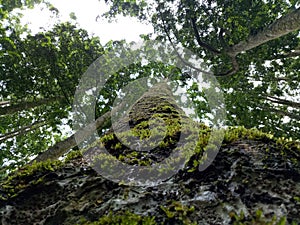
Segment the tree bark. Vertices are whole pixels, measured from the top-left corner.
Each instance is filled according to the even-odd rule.
[[[300,8],[297,9],[292,11],[284,16],[283,16],[277,20],[265,29],[255,35],[253,35],[249,36],[247,40],[241,42],[231,47],[227,50],[227,54],[232,57],[234,57],[240,53],[254,48],[263,44],[267,42],[281,37],[293,31],[296,31],[300,29]]]

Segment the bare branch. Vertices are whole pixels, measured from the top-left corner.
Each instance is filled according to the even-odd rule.
[[[6,106],[10,104],[10,101],[1,101],[0,104],[1,107]]]
[[[165,23],[163,19],[162,18],[163,27],[165,34],[166,32],[167,37],[178,57],[184,64],[194,69],[199,72],[209,75],[214,75],[213,73],[205,71],[195,67],[191,64],[182,58],[180,54],[178,52],[175,45],[172,40],[168,31]],[[161,16],[161,12],[159,12],[160,14]]]
[[[290,112],[277,109],[272,109],[272,110],[280,115],[285,116],[287,116],[291,118],[291,119],[295,119],[299,121],[300,120],[300,116],[296,115],[298,114],[290,113]]]
[[[276,113],[277,113],[277,114],[282,116],[286,116],[292,119],[298,120],[298,121],[300,120],[300,116],[297,115],[297,114],[289,112],[286,109],[286,111],[278,109],[276,109],[273,107],[274,108],[263,106],[259,106],[264,110],[270,111]]]
[[[288,100],[283,99],[272,96],[266,96],[262,98],[269,101],[270,101],[274,103],[275,103],[288,106],[295,108],[296,108],[300,109],[300,103],[296,102],[295,102]]]
[[[286,53],[279,55],[278,55],[271,59],[272,60],[280,59],[291,58],[299,57],[300,55],[300,50],[298,49],[295,50],[291,52],[287,53]]]

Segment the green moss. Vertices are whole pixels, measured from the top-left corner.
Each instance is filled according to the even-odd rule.
[[[263,132],[257,129],[247,129],[244,127],[231,127],[224,130],[220,130],[220,136],[217,131],[213,131],[215,136],[211,137],[212,130],[204,124],[200,124],[195,122],[177,117],[164,117],[164,113],[157,113],[153,115],[151,120],[147,121],[142,121],[134,127],[132,128],[130,132],[127,131],[115,134],[111,133],[104,135],[97,144],[103,143],[108,152],[120,161],[132,165],[148,166],[157,162],[146,153],[129,148],[134,145],[137,137],[141,140],[147,140],[152,152],[158,154],[162,153],[168,158],[167,154],[164,153],[173,151],[176,147],[189,158],[192,159],[187,164],[188,172],[193,172],[197,170],[200,164],[204,163],[205,159],[203,153],[209,149],[211,150],[218,149],[214,144],[216,138],[216,143],[222,138],[224,133],[223,146],[238,141],[249,140],[262,141],[266,143],[272,142],[281,151],[287,150],[296,152],[295,154],[299,155],[300,151],[299,143],[282,138],[276,138],[271,134]],[[182,133],[186,136],[186,141],[184,145],[178,147],[177,144]],[[194,133],[199,134],[196,148],[193,144],[196,138]],[[163,171],[169,168],[162,168]],[[160,121],[154,119],[157,117]],[[123,141],[121,143],[118,138]],[[108,156],[100,156],[106,158]]]
[[[145,151],[146,152],[135,150],[130,148],[130,146],[137,146],[136,138],[147,141],[147,147],[156,152],[163,151],[168,148],[172,149],[176,144],[181,131],[181,126],[180,119],[176,118],[168,118],[160,119],[162,118],[160,114],[154,114],[151,120],[147,121],[142,121],[131,129],[130,131],[126,131],[117,133],[109,133],[100,138],[100,142],[97,142],[95,145],[103,144],[108,151],[119,160],[128,164],[135,165],[145,166],[150,165],[155,162],[149,157],[149,152]],[[101,156],[107,158],[107,157],[103,155]],[[96,158],[99,160],[99,156]]]
[[[115,137],[113,133],[108,133],[110,134],[106,134],[100,138],[100,141],[104,143],[105,143],[111,140],[114,140]]]
[[[268,143],[272,142],[276,147],[283,155],[292,153],[295,156],[299,157],[300,153],[300,147],[299,142],[296,142],[290,139],[282,138],[277,138],[273,136],[273,135],[269,133],[265,133],[259,130],[254,128],[250,129],[246,129],[245,127],[232,127],[225,129],[223,143],[223,147],[231,143],[238,141],[248,140],[261,141]],[[196,171],[198,167],[205,159],[202,153],[208,149],[217,149],[213,144],[208,145],[208,141],[211,133],[211,129],[205,126],[201,126],[199,130],[199,139],[197,145],[195,149],[195,154],[188,166],[188,172],[192,172]],[[292,162],[297,163],[296,157],[291,158]],[[271,151],[267,147],[266,152]],[[213,134],[217,136],[212,138],[218,138],[218,135]],[[213,139],[210,143],[214,143]]]
[[[286,217],[284,216],[278,219],[276,218],[278,217],[274,216],[270,219],[268,219],[263,215],[263,211],[261,210],[257,210],[254,216],[248,216],[250,217],[246,218],[243,212],[239,213],[241,214],[234,213],[236,212],[232,212],[228,215],[231,217],[232,223],[232,224],[237,225],[283,225],[287,224]]]
[[[120,212],[116,214],[111,212],[107,215],[103,216],[97,221],[91,222],[84,219],[77,224],[79,225],[121,225],[119,224],[126,225],[153,225],[157,224],[154,219],[156,219],[154,217],[146,216],[141,216],[127,211],[125,212]]]
[[[271,134],[265,133],[255,128],[249,129],[244,128],[246,127],[241,126],[237,127],[231,127],[225,130],[224,143],[231,143],[240,139],[260,140],[264,141],[264,140],[268,141],[273,139],[273,135]]]
[[[294,153],[295,155],[299,156],[300,152],[300,143],[297,141],[292,140],[291,138],[278,137],[274,137],[273,135],[269,133],[265,133],[255,128],[249,129],[244,128],[246,127],[231,127],[226,130],[223,143],[225,144],[227,143],[231,143],[235,141],[245,139],[268,142],[275,142],[278,149],[283,151],[283,152],[287,150],[290,152]]]
[[[178,115],[178,110],[173,107],[175,106],[170,105],[170,102],[169,101],[165,101],[163,102],[159,102],[161,103],[157,106],[152,108],[151,111],[154,112],[159,112],[164,113],[171,114],[171,113],[176,115],[177,113]],[[155,101],[157,101],[156,98]]]
[[[10,175],[2,182],[1,183],[2,191],[6,194],[2,196],[1,197],[2,200],[6,200],[9,198],[16,196],[22,190],[32,185],[36,185],[42,182],[43,182],[43,175],[47,174],[50,171],[54,171],[63,166],[63,162],[59,161],[60,160],[52,161],[48,160],[48,161],[36,163],[35,161],[33,164],[24,166],[25,167],[21,168],[14,172]]]
[[[59,160],[49,160],[42,162],[34,162],[23,167],[18,169],[19,170],[14,171],[3,180],[0,184],[4,193],[0,198],[2,200],[6,200],[17,195],[21,191],[29,186],[33,185],[37,185],[44,182],[44,175],[48,174],[50,170],[51,171],[55,171],[60,168],[66,163],[74,159],[83,157],[81,151],[77,150],[78,151],[72,151],[68,154],[63,162]]]
[[[294,196],[293,199],[299,203],[300,203],[300,196]]]
[[[15,173],[10,176],[9,176],[7,180],[12,181],[10,180],[18,179],[16,178],[21,179],[37,173],[40,172],[53,171],[62,166],[63,164],[61,161],[57,160],[52,161],[50,160],[46,160],[48,161],[40,162],[34,162],[30,165],[25,166],[16,171]]]
[[[174,223],[179,221],[183,223],[185,225],[197,224],[196,222],[192,222],[189,218],[191,213],[193,213],[195,210],[194,206],[189,207],[189,206],[184,205],[180,202],[176,201],[170,201],[170,204],[166,206],[160,206],[161,209],[166,215],[169,220]]]
[[[69,162],[74,159],[78,158],[82,158],[83,156],[81,151],[79,150],[75,150],[77,151],[72,151],[68,154],[67,155],[64,161],[65,163]]]

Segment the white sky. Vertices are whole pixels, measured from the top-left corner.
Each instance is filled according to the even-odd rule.
[[[108,10],[108,6],[103,1],[93,0],[49,0],[50,3],[59,10],[61,22],[70,21],[69,13],[74,12],[77,18],[77,22],[81,28],[86,29],[89,33],[100,37],[101,43],[104,44],[110,40],[118,40],[125,39],[128,41],[140,41],[139,34],[145,34],[152,33],[153,29],[151,25],[141,24],[137,19],[128,17],[116,17],[118,18],[117,22],[109,23],[107,19],[104,18],[96,20],[97,15],[101,15]],[[55,20],[52,14],[52,20],[51,17],[51,13],[44,7],[43,11],[42,6],[36,7],[32,10],[27,10],[23,12],[24,16],[21,21],[24,23],[28,23],[30,28],[33,33],[40,31],[40,27],[48,29]]]

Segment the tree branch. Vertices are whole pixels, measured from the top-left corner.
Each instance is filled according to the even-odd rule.
[[[1,108],[2,107],[6,105],[9,105],[10,103],[10,101],[1,101],[0,104]]]
[[[272,109],[272,110],[280,115],[287,116],[291,118],[291,119],[295,119],[299,121],[300,120],[300,116],[297,115],[293,113],[290,113],[290,112],[277,109]]]
[[[205,49],[209,51],[215,55],[217,55],[221,54],[221,52],[213,47],[209,45],[202,41],[198,30],[197,27],[196,23],[196,19],[193,17],[189,20],[191,20],[192,28],[193,26],[193,31],[194,31],[197,42],[199,45],[200,46]]]
[[[54,98],[43,99],[39,99],[35,101],[29,102],[22,102],[16,105],[12,105],[3,107],[0,106],[0,116],[2,116],[15,113],[16,112],[33,108],[46,104],[61,100],[63,98],[61,97],[52,97]]]
[[[232,75],[239,70],[239,66],[237,62],[236,57],[239,53],[249,50],[263,44],[267,42],[285,35],[293,31],[300,29],[300,8],[295,10],[280,18],[274,22],[264,30],[255,35],[249,36],[247,40],[239,43],[225,50],[227,55],[231,57],[232,65],[232,69],[224,73],[216,74],[216,76],[225,76]],[[287,56],[291,57],[298,56],[299,52],[291,53]]]
[[[300,103],[295,102],[279,98],[272,96],[266,96],[262,98],[264,98],[264,99],[272,102],[275,103],[288,106],[295,108],[296,108],[300,109]]]
[[[47,150],[39,155],[33,160],[29,163],[32,164],[34,161],[39,162],[44,161],[49,160],[47,159],[53,160],[57,159],[69,150],[75,147],[79,144],[81,143],[90,136],[98,129],[102,127],[109,118],[110,120],[111,111],[108,111],[100,117],[98,118],[93,122],[89,124],[85,127],[77,131],[77,132],[66,139],[60,142],[58,142],[51,147]]]
[[[255,35],[250,35],[246,41],[242,41],[239,43],[231,47],[227,50],[227,54],[233,57],[242,52],[245,51],[252,49],[265,43],[283,36],[293,31],[296,31],[300,29],[300,8],[294,10],[278,19],[270,25],[265,29]]]
[[[274,107],[272,108],[264,106],[259,106],[263,109],[266,110],[271,111],[278,114],[279,115],[290,117],[291,119],[295,119],[299,121],[300,121],[300,116],[299,116],[296,114],[286,111],[281,110],[279,109],[275,109]]]
[[[300,55],[300,49],[297,49],[292,52],[281,54],[276,56],[269,60],[274,60],[281,59],[290,58],[299,57]]]
[[[45,125],[47,123],[44,121],[37,121],[32,124],[24,127],[22,127],[19,129],[5,134],[0,136],[0,142],[3,142],[10,138],[12,138],[16,136],[23,135],[27,133],[37,129]]]
[[[210,75],[214,75],[213,73],[205,71],[195,67],[188,62],[183,59],[177,50],[175,45],[172,40],[168,31],[165,23],[163,19],[162,18],[163,29],[166,34],[168,39],[174,50],[176,54],[182,63],[183,63],[189,67],[190,67],[201,73],[206,74],[212,76]],[[160,10],[159,13],[162,19],[161,13]]]

